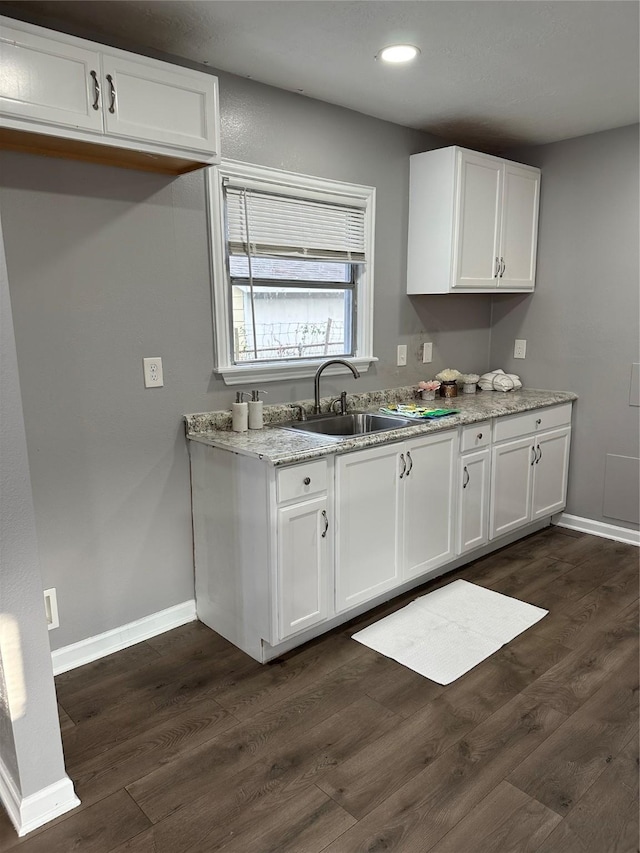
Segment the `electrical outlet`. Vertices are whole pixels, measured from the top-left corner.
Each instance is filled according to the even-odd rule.
[[[407,345],[397,345],[397,366],[406,366],[407,362]]]
[[[145,386],[147,388],[163,387],[163,375],[162,360],[159,356],[154,358],[143,358],[143,362]]]
[[[527,340],[517,339],[516,338],[514,348],[514,359],[525,359],[526,355],[526,348]]]
[[[51,588],[44,591],[45,612],[48,629],[51,630],[59,627],[59,616],[58,611],[56,590],[55,588]]]
[[[429,343],[423,343],[422,348],[422,363],[432,363],[433,345],[430,341]]]

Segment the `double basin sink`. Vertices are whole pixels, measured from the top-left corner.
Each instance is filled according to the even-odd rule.
[[[393,416],[374,413],[350,413],[346,414],[325,414],[318,416],[312,416],[306,421],[294,421],[273,425],[283,428],[301,432],[313,433],[336,438],[346,438],[356,436],[361,436],[415,425],[417,420],[398,416]]]

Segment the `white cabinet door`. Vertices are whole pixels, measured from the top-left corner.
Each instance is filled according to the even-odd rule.
[[[455,259],[452,288],[494,288],[496,284],[498,249],[500,233],[500,216],[503,166],[500,160],[466,151],[458,151],[457,224],[454,239],[454,255]]]
[[[103,94],[106,132],[110,135],[210,153],[215,153],[217,136],[215,124],[217,118],[216,77],[204,74],[193,75],[163,67],[104,54],[103,61],[105,90]]]
[[[512,289],[518,288],[533,289],[535,279],[539,191],[540,177],[538,171],[521,167],[516,164],[507,162],[504,167],[504,179],[500,255],[503,260],[503,266],[497,282],[499,288]]]
[[[327,617],[328,607],[329,559],[329,521],[327,513],[327,498],[325,496],[277,510],[277,538],[278,544],[277,581],[278,633],[281,640],[323,621]]]
[[[490,538],[496,538],[526,524],[531,518],[531,487],[535,454],[533,437],[526,437],[518,440],[503,443],[493,448],[492,458],[491,511]]]
[[[458,531],[457,554],[464,554],[487,543],[489,532],[489,511],[490,451],[485,449],[480,451],[464,455],[459,459],[458,500]]]
[[[532,512],[532,520],[551,515],[565,508],[566,499],[570,437],[570,428],[564,428],[559,430],[539,435],[535,439],[535,455]]]
[[[0,29],[0,111],[5,115],[35,121],[101,132],[103,127],[101,106],[98,94],[101,72],[99,53],[77,46],[2,25]]]
[[[401,509],[400,450],[398,444],[369,449],[345,455],[337,459],[335,495],[337,519],[335,569],[336,612],[342,612],[400,584],[400,517]]]
[[[455,462],[458,437],[456,429],[405,442],[404,454],[407,467],[404,477],[404,505],[402,538],[404,545],[403,578],[408,579],[418,576],[451,560],[454,555],[454,516],[455,512],[454,493]]]

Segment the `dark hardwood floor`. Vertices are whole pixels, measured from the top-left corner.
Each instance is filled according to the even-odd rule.
[[[638,838],[638,548],[551,527],[382,606],[264,667],[200,624],[195,622],[56,678],[67,767],[83,805],[20,841],[0,809],[0,850],[25,853],[353,853],[637,853]],[[350,639],[351,633],[457,576],[548,609],[547,617],[447,688],[437,685]]]

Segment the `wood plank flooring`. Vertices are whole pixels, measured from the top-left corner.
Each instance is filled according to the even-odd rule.
[[[382,606],[263,667],[197,621],[56,678],[62,734],[68,770],[83,805],[20,840],[0,809],[0,852],[37,853],[383,853],[638,853],[638,548],[557,528],[548,528]],[[422,594],[459,577],[548,609],[548,616],[453,684],[439,686],[350,639],[351,634]]]

